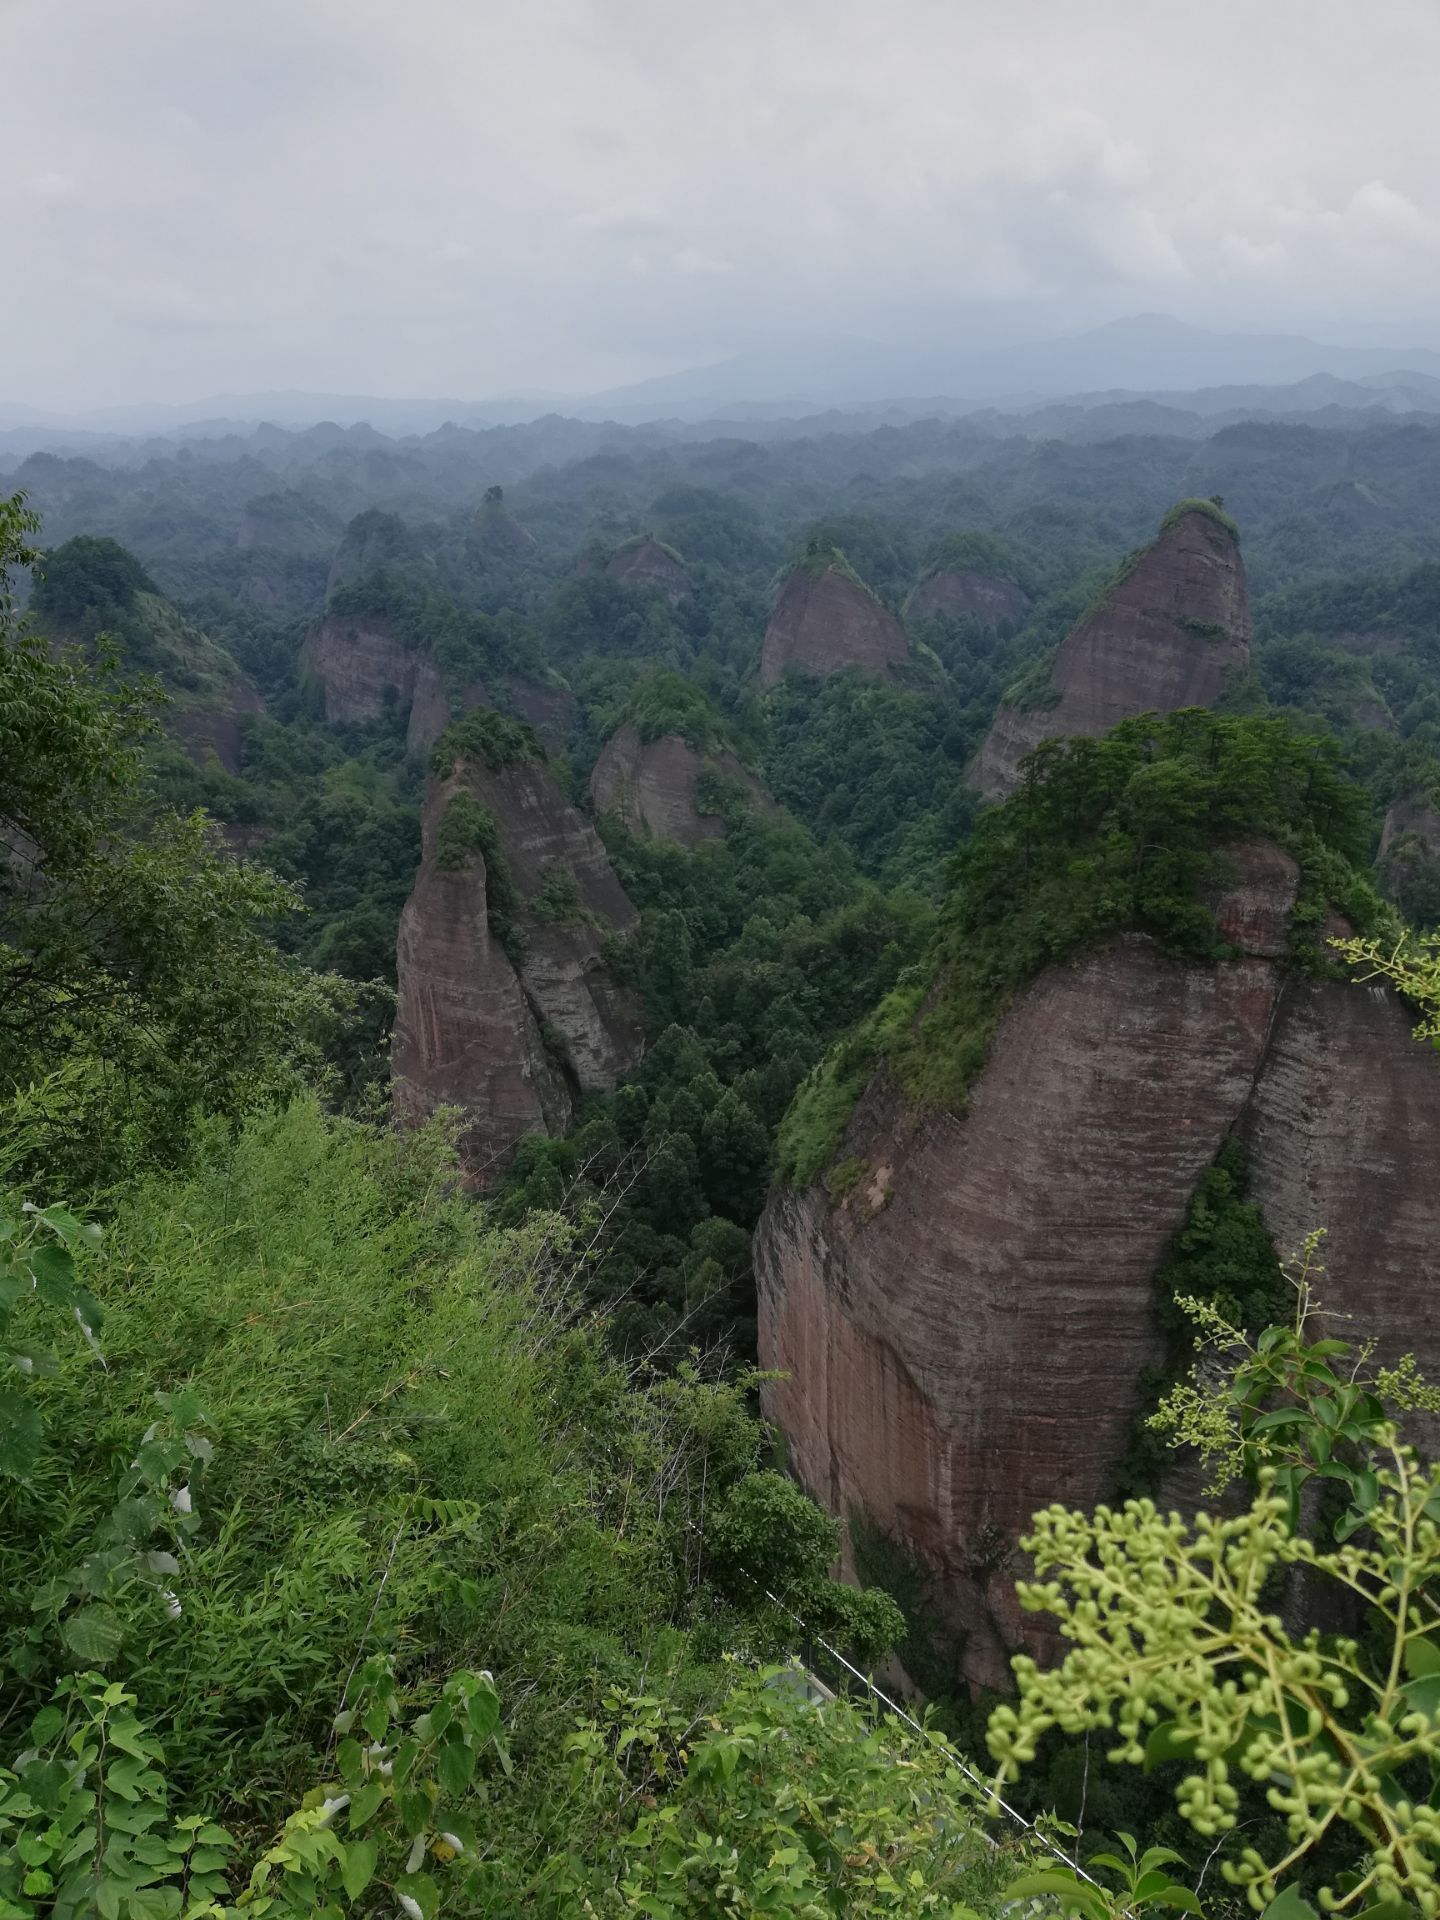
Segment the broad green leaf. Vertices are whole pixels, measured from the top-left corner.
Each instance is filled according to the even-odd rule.
[[[433,1920],[439,1906],[439,1890],[433,1878],[427,1873],[418,1873],[411,1875],[403,1875],[396,1883],[397,1891],[407,1895],[419,1905],[424,1920]]]
[[[33,1249],[27,1258],[36,1294],[48,1303],[68,1310],[75,1301],[75,1278],[73,1257],[63,1245],[48,1244]],[[94,1321],[88,1323],[94,1332]]]
[[[463,1794],[470,1783],[475,1768],[475,1753],[456,1740],[446,1744],[438,1754],[437,1773],[440,1784],[446,1794],[457,1797]]]
[[[360,1838],[347,1843],[341,1866],[341,1878],[346,1894],[352,1901],[358,1899],[374,1875],[378,1857],[378,1847],[370,1839]]]
[[[82,1661],[103,1665],[115,1657],[124,1641],[124,1627],[119,1617],[111,1607],[103,1604],[91,1604],[69,1616],[62,1625],[62,1636],[70,1650]]]
[[[1405,1646],[1404,1661],[1407,1676],[1415,1680],[1440,1674],[1440,1643],[1428,1636],[1409,1639]]]
[[[385,1797],[385,1783],[375,1781],[361,1788],[353,1794],[348,1814],[349,1826],[353,1830],[363,1826],[371,1819]]]

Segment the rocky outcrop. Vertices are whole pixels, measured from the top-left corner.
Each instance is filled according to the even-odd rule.
[[[302,645],[300,656],[302,673],[322,688],[325,720],[331,724],[375,721],[398,704],[402,711],[409,708],[415,686],[418,658],[389,620],[377,615],[329,613],[313,627]]]
[[[547,1055],[536,1020],[509,955],[489,927],[486,863],[478,851],[459,870],[447,871],[438,864],[435,836],[452,788],[438,783],[426,807],[422,866],[402,913],[397,944],[398,995],[391,1053],[395,1110],[402,1119],[419,1120],[440,1106],[460,1107],[465,1117],[459,1145],[468,1183],[482,1189],[499,1176],[526,1134],[561,1132],[569,1121],[570,1103],[563,1075]]]
[[[534,728],[548,752],[560,752],[568,743],[578,705],[573,694],[563,687],[544,686],[518,675],[499,675],[492,679],[472,679],[453,686],[443,669],[427,654],[417,660],[406,738],[408,751],[426,755],[455,718],[478,707],[492,706],[520,717]]]
[[[970,775],[970,783],[988,799],[1002,799],[1016,787],[1020,760],[1045,738],[1100,735],[1130,715],[1214,704],[1231,675],[1249,667],[1252,629],[1244,567],[1237,542],[1225,521],[1198,505],[1167,522],[1157,540],[1143,552],[1061,643],[1045,686],[1038,688],[1030,705],[1001,707]]]
[[[809,561],[796,568],[785,583],[764,636],[759,676],[762,687],[774,686],[792,668],[824,678],[853,666],[876,676],[887,675],[909,658],[909,647],[902,625],[838,559],[830,563]]]
[[[623,584],[653,588],[663,593],[674,606],[691,593],[691,583],[682,561],[672,550],[648,536],[639,536],[627,541],[607,556],[603,545],[593,544],[580,557],[576,565],[577,574],[583,577],[600,572]]]
[[[993,629],[1006,623],[1023,621],[1031,602],[1016,582],[1004,576],[968,569],[940,568],[924,577],[911,593],[905,609],[907,619],[918,621],[935,617],[952,618],[971,617],[982,626]]]
[[[677,604],[691,593],[689,577],[679,558],[655,540],[646,538],[623,546],[612,555],[605,569],[608,576],[624,584],[651,587],[663,593],[673,604]]]
[[[466,1113],[463,1159],[468,1181],[481,1188],[498,1177],[526,1132],[564,1130],[573,1093],[610,1090],[639,1059],[643,1038],[637,1005],[604,965],[603,938],[635,923],[635,911],[615,876],[594,829],[566,802],[543,762],[519,762],[494,769],[480,760],[463,762],[445,779],[431,779],[424,812],[422,868],[403,915],[397,951],[398,999],[392,1058],[398,1111],[413,1117],[449,1104]],[[441,824],[453,800],[464,793],[492,816],[498,832],[489,870],[483,854],[470,852],[457,867],[442,866]],[[499,890],[510,929],[508,950],[489,927]]]
[[[651,834],[690,846],[725,835],[728,829],[722,816],[702,811],[697,795],[697,783],[708,770],[740,784],[757,806],[767,804],[763,788],[731,752],[702,754],[673,732],[645,742],[636,727],[627,721],[610,738],[597,761],[590,782],[591,801],[597,813],[616,812],[632,832]]]
[[[837,1514],[860,1509],[930,1566],[970,1682],[1003,1685],[1011,1645],[1050,1650],[1042,1624],[1014,1607],[1017,1543],[1035,1509],[1054,1501],[1090,1506],[1107,1497],[1139,1409],[1143,1371],[1160,1357],[1153,1275],[1201,1174],[1236,1129],[1252,1144],[1252,1192],[1282,1250],[1328,1226],[1329,1297],[1389,1354],[1418,1348],[1434,1367],[1440,1339],[1423,1307],[1440,1273],[1440,1204],[1429,1171],[1440,1148],[1440,1060],[1410,1040],[1408,1015],[1386,992],[1292,978],[1284,959],[1298,876],[1292,860],[1271,846],[1237,850],[1235,882],[1215,904],[1217,924],[1238,952],[1215,966],[1181,961],[1134,934],[1048,970],[1014,997],[963,1115],[913,1112],[890,1080],[877,1078],[859,1104],[846,1136],[847,1192],[837,1204],[822,1185],[774,1197],[757,1234],[761,1366],[781,1375],[764,1389],[766,1413],[786,1432],[794,1471]]]

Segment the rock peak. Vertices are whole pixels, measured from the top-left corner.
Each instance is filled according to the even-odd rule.
[[[760,686],[773,687],[792,666],[822,678],[854,666],[874,675],[887,675],[909,658],[908,640],[900,623],[846,565],[841,555],[810,555],[787,577],[764,637],[760,669]]]
[[[1099,735],[1130,715],[1214,704],[1230,675],[1249,666],[1252,630],[1245,571],[1233,523],[1210,501],[1183,501],[1166,516],[1156,540],[1125,565],[1110,586],[1063,641],[1032,704],[1002,706],[972,770],[969,781],[988,799],[1001,799],[1017,785],[1019,761],[1045,738]]]

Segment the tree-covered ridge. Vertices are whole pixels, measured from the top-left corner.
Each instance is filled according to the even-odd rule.
[[[855,1099],[875,1068],[885,1061],[908,1096],[924,1104],[960,1108],[1011,994],[1048,965],[1125,928],[1145,932],[1167,949],[1203,961],[1227,952],[1216,926],[1212,895],[1226,878],[1226,845],[1253,838],[1271,839],[1294,854],[1302,870],[1301,895],[1291,920],[1297,964],[1324,965],[1316,937],[1325,907],[1333,901],[1362,931],[1388,924],[1384,907],[1365,877],[1372,813],[1365,790],[1346,777],[1334,744],[1267,717],[1230,718],[1197,709],[1123,722],[1102,739],[1047,742],[1027,760],[1022,786],[1009,801],[980,815],[971,838],[953,854],[937,937],[926,963],[809,1077],[780,1133],[780,1176],[799,1185],[813,1179],[836,1150]]]
[[[174,703],[183,707],[224,692],[242,677],[238,666],[226,651],[188,621],[159,591],[136,557],[113,540],[81,536],[39,556],[30,612],[51,638],[91,646],[101,633],[113,640],[122,668],[133,674],[154,675]]]

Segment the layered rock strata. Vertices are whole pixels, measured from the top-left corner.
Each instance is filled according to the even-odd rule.
[[[427,654],[417,659],[407,725],[406,744],[410,752],[426,756],[453,720],[478,707],[493,706],[520,717],[534,728],[548,752],[561,751],[568,740],[576,712],[576,699],[567,689],[540,685],[519,675],[499,675],[492,678],[468,680],[454,687],[443,669]]]
[[[331,724],[375,721],[394,705],[408,710],[414,690],[418,658],[389,620],[375,615],[330,613],[320,620],[305,638],[300,655],[302,673],[319,684],[323,695],[325,721]]]
[[[1237,541],[1223,520],[1198,507],[1176,517],[1064,639],[1033,705],[1001,707],[970,775],[970,783],[988,799],[1003,799],[1017,786],[1020,761],[1044,739],[1098,735],[1135,714],[1214,704],[1232,676],[1249,666],[1252,629],[1245,572]]]
[[[767,804],[763,788],[731,752],[701,754],[677,734],[667,734],[646,742],[633,724],[626,722],[611,736],[596,763],[590,783],[591,801],[597,813],[615,812],[634,833],[648,833],[689,846],[725,835],[727,828],[723,817],[702,810],[697,790],[701,776],[710,771],[739,784],[756,805]]]
[[[637,1005],[604,965],[603,937],[633,925],[636,912],[615,876],[594,829],[564,799],[545,766],[531,762],[492,769],[482,762],[464,762],[446,779],[431,779],[423,814],[421,871],[402,915],[397,952],[398,996],[392,1055],[397,1111],[413,1117],[453,1104],[466,1114],[461,1151],[468,1181],[477,1188],[490,1184],[504,1170],[524,1134],[564,1130],[573,1093],[610,1090],[639,1059],[643,1040]],[[442,864],[442,824],[450,804],[465,793],[493,817],[506,876],[506,912],[512,931],[508,949],[489,926],[497,882],[482,853],[471,851],[457,867]],[[546,901],[558,874],[569,897],[557,908]]]
[[[855,1177],[838,1205],[822,1185],[774,1197],[757,1233],[760,1365],[781,1375],[764,1389],[766,1414],[784,1430],[800,1481],[838,1514],[860,1510],[929,1566],[972,1684],[1004,1685],[1011,1646],[1053,1651],[1041,1622],[1015,1608],[1018,1542],[1035,1510],[1054,1501],[1088,1507],[1107,1497],[1140,1409],[1143,1373],[1161,1357],[1153,1277],[1199,1178],[1234,1131],[1252,1146],[1252,1191],[1282,1252],[1326,1226],[1329,1301],[1390,1357],[1412,1349],[1440,1363],[1440,1329],[1425,1308],[1440,1272],[1440,1200],[1430,1172],[1440,1148],[1440,1061],[1410,1040],[1410,1019],[1389,993],[1292,977],[1284,960],[1298,876],[1292,860],[1271,846],[1236,851],[1237,882],[1216,904],[1217,922],[1236,953],[1215,966],[1184,962],[1135,934],[1051,968],[1014,996],[964,1114],[916,1113],[883,1075],[860,1101],[841,1152]]]
[[[764,637],[759,677],[762,687],[774,686],[790,668],[825,678],[852,666],[875,676],[886,676],[909,659],[908,641],[900,622],[845,568],[837,563],[818,567],[806,564],[793,571],[781,592]]]

